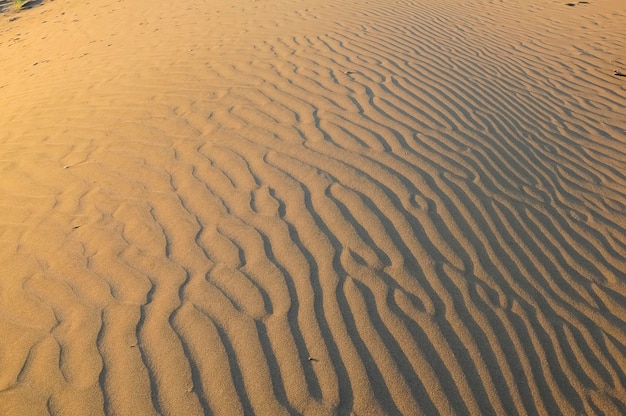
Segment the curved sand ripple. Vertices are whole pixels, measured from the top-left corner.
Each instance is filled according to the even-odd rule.
[[[213,0],[166,4],[96,0],[83,4],[46,3],[4,23],[0,45],[8,53],[0,93],[2,107],[0,233],[3,272],[0,284],[0,413],[5,414],[407,414],[616,414],[625,413],[626,289],[626,83],[612,74],[614,60],[626,57],[621,43],[625,10],[618,1],[567,7],[561,2],[422,1],[360,2],[242,1],[235,6]]]

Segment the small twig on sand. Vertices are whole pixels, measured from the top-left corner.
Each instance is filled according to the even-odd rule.
[[[610,64],[614,64],[618,66],[618,68],[614,69],[614,75],[619,76],[625,76],[626,78],[626,70],[624,69],[625,65],[621,63],[622,62],[616,60],[612,60]]]

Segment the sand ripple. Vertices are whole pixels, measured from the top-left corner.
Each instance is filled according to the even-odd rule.
[[[0,89],[2,136],[0,140],[0,235],[3,275],[0,285],[0,414],[447,414],[622,414],[626,412],[626,119],[625,82],[610,71],[620,46],[624,9],[593,3],[568,7],[560,2],[427,1],[313,2],[292,1],[194,2],[164,5],[97,0],[88,5],[45,4],[20,15],[2,34],[0,47],[14,53]],[[45,39],[62,26],[70,32],[58,32],[53,54],[46,52]]]

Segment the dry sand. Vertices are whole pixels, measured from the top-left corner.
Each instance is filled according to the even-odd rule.
[[[403,414],[407,415],[624,414],[626,410],[626,80],[612,72],[626,65],[626,4],[621,0],[593,0],[568,6],[565,0],[259,1],[48,0],[15,14],[5,3],[0,23],[0,415],[78,415]]]

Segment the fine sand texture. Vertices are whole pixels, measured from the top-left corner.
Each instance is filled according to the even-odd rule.
[[[0,16],[0,415],[300,415],[626,415],[626,78],[614,71],[626,69],[626,1],[598,0],[569,3],[565,0],[187,0],[42,0],[17,12],[5,1]]]

